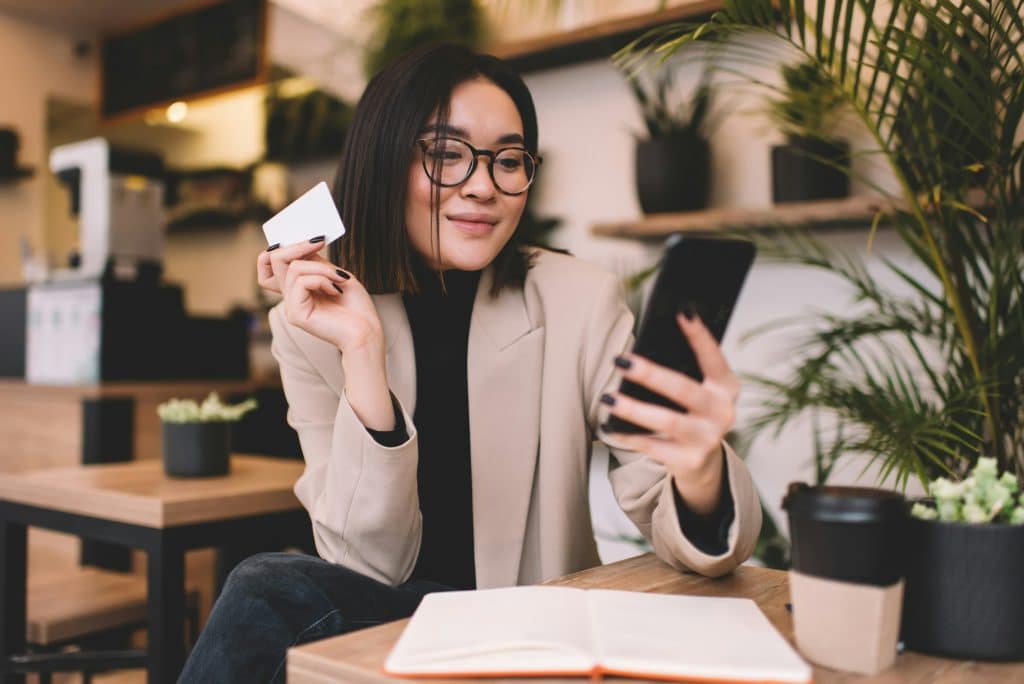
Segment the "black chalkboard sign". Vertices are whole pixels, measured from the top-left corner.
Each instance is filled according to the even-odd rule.
[[[105,120],[179,100],[208,94],[258,82],[264,79],[266,70],[265,60],[267,0],[221,0],[122,31],[103,37],[102,49],[101,113]]]

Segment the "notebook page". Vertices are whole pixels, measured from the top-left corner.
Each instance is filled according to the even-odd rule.
[[[595,624],[595,652],[602,669],[614,673],[644,674],[739,681],[803,683],[812,681],[812,671],[771,624],[753,601],[748,599],[670,595],[604,590],[589,590]]]
[[[394,674],[524,673],[539,672],[565,673],[590,671],[594,664],[586,594],[583,590],[558,587],[515,587],[502,589],[444,592],[428,594],[418,608],[385,663],[385,671]]]

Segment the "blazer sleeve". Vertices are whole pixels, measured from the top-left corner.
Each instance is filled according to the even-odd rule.
[[[609,448],[611,457],[609,477],[614,494],[621,508],[634,523],[662,560],[680,570],[687,570],[710,576],[720,576],[733,570],[753,553],[762,523],[760,501],[747,466],[727,444],[723,442],[730,491],[734,505],[734,518],[728,530],[726,548],[721,554],[711,555],[699,549],[686,535],[681,527],[672,480],[663,465],[642,454],[616,447],[614,436],[602,432],[600,438]],[[594,305],[588,325],[584,359],[585,397],[591,429],[597,435],[596,426],[608,418],[608,410],[600,401],[600,394],[618,389],[619,377],[613,363],[614,357],[632,348],[633,316],[626,305],[619,283],[611,278],[605,288],[595,292]]]
[[[310,514],[316,549],[323,559],[341,565],[393,587],[409,578],[418,556],[422,530],[417,488],[418,443],[415,426],[402,405],[395,399],[407,428],[407,440],[391,448],[375,441],[355,414],[342,389],[340,396],[312,365],[295,338],[309,334],[287,323],[280,305],[271,310],[272,352],[278,363],[288,407],[288,423],[298,434],[306,466],[294,489],[297,497]]]

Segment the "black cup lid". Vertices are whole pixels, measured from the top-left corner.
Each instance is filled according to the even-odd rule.
[[[811,486],[802,482],[794,482],[789,485],[787,493],[781,505],[790,515],[807,516],[819,520],[833,522],[864,522],[879,521],[903,518],[906,514],[905,496],[897,492],[877,488],[842,486]]]

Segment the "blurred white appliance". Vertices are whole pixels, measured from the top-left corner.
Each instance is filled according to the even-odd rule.
[[[160,266],[163,259],[163,234],[165,221],[164,198],[164,171],[162,159],[158,154],[115,147],[102,138],[94,138],[55,147],[50,154],[50,169],[70,190],[72,214],[78,217],[80,254],[77,265],[55,271],[54,280],[77,280],[101,277],[108,267],[133,269],[144,261]]]

